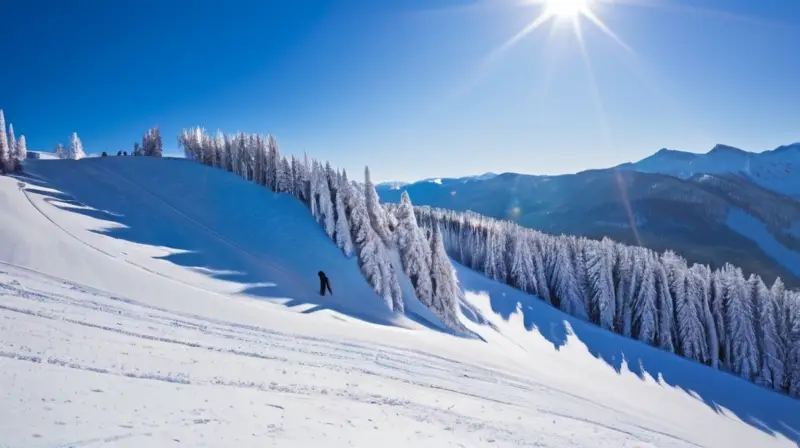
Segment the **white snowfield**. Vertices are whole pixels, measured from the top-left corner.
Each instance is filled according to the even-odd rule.
[[[795,446],[800,438],[800,402],[741,380],[577,321],[531,297],[459,266],[459,279],[466,292],[463,322],[485,340],[455,337],[389,311],[367,285],[353,260],[346,260],[300,203],[220,171],[186,161],[114,157],[76,161],[28,161],[29,179],[0,178],[0,447],[204,447],[483,447],[752,447]],[[324,270],[332,281],[334,297],[319,297],[316,271]]]

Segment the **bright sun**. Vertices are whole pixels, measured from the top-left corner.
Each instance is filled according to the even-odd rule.
[[[580,15],[584,15],[591,12],[591,6],[592,0],[544,0],[544,16],[569,19],[575,18]]]

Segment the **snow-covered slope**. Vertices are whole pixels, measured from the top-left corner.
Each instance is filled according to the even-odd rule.
[[[219,171],[182,160],[112,159],[31,162],[28,167],[33,176],[22,189],[15,179],[0,177],[0,438],[4,446],[380,446],[511,446],[663,447],[794,446],[800,438],[800,402],[571,319],[531,297],[458,266],[459,281],[466,292],[466,307],[478,310],[490,324],[463,320],[485,340],[452,337],[388,312],[363,279],[353,261],[345,260],[301,204]],[[332,280],[335,296],[323,299],[315,293],[316,271],[323,269]]]
[[[724,145],[717,145],[707,154],[695,154],[686,152],[664,149],[638,162],[621,165],[619,168],[642,172],[666,174],[682,178],[688,178],[696,174],[703,173],[717,174],[728,173],[744,176],[763,187],[794,198],[800,198],[800,142],[759,153],[753,153]]]

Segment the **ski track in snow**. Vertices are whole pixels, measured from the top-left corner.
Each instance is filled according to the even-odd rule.
[[[465,432],[493,446],[529,446],[540,437],[526,423],[536,415],[538,419],[554,416],[568,427],[591,427],[614,446],[634,446],[638,443],[656,443],[660,446],[683,446],[669,444],[673,437],[665,437],[643,428],[624,428],[586,418],[575,418],[557,410],[528,406],[516,395],[544,390],[555,395],[559,392],[521,378],[488,369],[422,353],[379,345],[344,343],[286,334],[173,313],[102,293],[65,280],[60,281],[7,265],[0,273],[1,317],[0,371],[24,371],[32,365],[48,365],[93,374],[195,387],[233,388],[282,396],[317,397],[378,407],[400,418]],[[320,386],[296,380],[297,376],[322,378],[333,376],[346,378],[353,375],[375,377],[375,383],[392,383],[437,393],[435,399],[400,398],[383,394],[378,384],[366,384],[362,381]],[[120,433],[66,444],[73,446],[118,442],[124,439],[146,440],[153,431]],[[213,368],[188,372],[181,367],[199,362],[248,364],[233,375],[215,373]],[[112,341],[124,359],[108,362],[89,347],[92,340]],[[170,370],[146,368],[148,356],[169,358]],[[511,424],[494,420],[502,414],[519,414],[519,423]],[[36,330],[49,327],[59,329],[55,341]],[[483,409],[478,415],[458,410],[466,400],[468,408]],[[22,322],[30,332],[22,334],[13,330]],[[291,405],[271,403],[271,407],[284,411]],[[575,401],[569,394],[562,394],[560,400]],[[561,443],[570,444],[566,432]],[[41,397],[41,404],[47,403],[48,397]],[[26,442],[35,444],[36,436]]]

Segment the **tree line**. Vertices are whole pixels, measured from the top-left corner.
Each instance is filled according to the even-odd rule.
[[[27,145],[25,136],[21,135],[18,141],[16,138],[13,125],[10,122],[7,129],[3,110],[0,109],[0,173],[6,174],[6,173],[22,171],[23,162],[27,157]]]
[[[800,393],[800,292],[787,290],[780,278],[769,288],[758,275],[745,276],[740,268],[728,264],[717,270],[701,264],[688,265],[685,259],[670,251],[659,254],[646,248],[623,245],[606,238],[600,241],[574,236],[553,236],[506,221],[501,221],[472,212],[459,212],[422,206],[414,208],[420,227],[428,229],[441,229],[448,254],[457,261],[493,279],[534,295],[566,313],[609,330],[717,369],[724,370],[761,385],[797,397]]]
[[[442,233],[435,228],[428,234],[418,227],[412,204],[406,194],[396,212],[389,213],[380,203],[367,166],[365,170],[364,182],[350,181],[345,170],[334,169],[329,162],[323,163],[315,159],[281,156],[279,147],[274,137],[242,133],[227,135],[220,131],[213,135],[200,128],[183,129],[177,140],[187,159],[233,173],[277,193],[290,194],[303,202],[328,236],[348,258],[356,256],[360,270],[377,295],[384,300],[388,309],[401,313],[405,313],[406,301],[411,297],[404,296],[399,276],[407,276],[413,288],[414,296],[429,309],[449,328],[456,331],[465,330],[457,315],[458,287],[454,269],[446,252]]]

